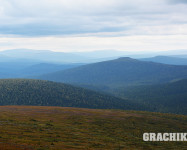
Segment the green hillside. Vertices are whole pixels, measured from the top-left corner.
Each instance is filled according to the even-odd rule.
[[[153,111],[165,112],[176,113],[187,114],[187,79],[182,79],[184,80],[181,80],[169,83],[156,85],[149,85],[139,86],[129,87],[119,88],[115,90],[107,91],[119,97],[127,98],[134,102],[143,104],[147,106]]]
[[[133,85],[151,84],[156,83],[162,83],[171,81],[176,79],[187,78],[187,66],[181,66],[169,65],[157,63],[141,61],[134,59],[128,58],[124,57],[126,58],[121,58],[114,60],[97,63],[91,64],[86,65],[54,73],[44,75],[39,77],[41,79],[50,80],[60,82],[64,82],[74,84],[83,85],[89,85],[99,87],[103,86],[110,87],[115,87]]]
[[[0,81],[0,105],[24,105],[47,106],[58,106],[71,107],[94,108],[105,108],[128,109],[138,109],[142,110],[143,108],[144,107],[140,106],[119,98],[115,98],[115,97],[102,94],[81,88],[76,87],[69,85],[47,81],[38,80],[20,79],[3,79],[1,80]]]
[[[71,108],[55,107],[24,106],[1,106],[0,109],[0,150],[22,150],[20,149],[28,150],[120,150],[185,150],[187,147],[186,142],[143,142],[143,133],[186,133],[187,129],[187,116],[166,114],[145,112],[115,110]]]

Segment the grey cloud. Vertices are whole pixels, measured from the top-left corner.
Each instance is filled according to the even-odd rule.
[[[187,10],[178,6],[169,5],[163,0],[152,1],[148,0],[89,0],[89,2],[84,0],[39,0],[35,1],[25,0],[0,0],[1,5],[0,8],[0,34],[11,34],[27,36],[37,36],[60,35],[66,35],[91,33],[114,32],[118,32],[122,31],[131,33],[133,29],[133,33],[136,34],[136,30],[137,26],[142,27],[155,26],[170,25],[178,23],[187,23],[186,16]]]
[[[174,4],[187,4],[187,0],[168,0],[169,3]]]
[[[51,24],[45,25],[47,24],[29,24],[25,25],[25,24],[23,25],[14,25],[4,26],[0,26],[0,34],[16,35],[29,36],[36,36],[34,37],[41,36],[60,35],[70,35],[77,34],[94,33],[111,32],[115,32],[124,31],[124,28],[121,27],[103,26],[99,28],[97,27],[93,28],[92,26],[85,27],[82,25],[76,26],[78,25],[66,25],[68,26],[62,25],[62,26]],[[127,28],[126,29],[127,31]]]

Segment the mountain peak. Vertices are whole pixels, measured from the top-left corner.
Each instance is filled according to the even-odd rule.
[[[137,61],[138,61],[138,60],[128,57],[121,57],[115,60],[116,61],[134,61],[132,62]]]

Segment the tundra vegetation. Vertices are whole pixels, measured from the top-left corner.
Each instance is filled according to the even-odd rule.
[[[154,113],[139,111],[108,110],[106,109],[94,109],[63,107],[35,106],[0,106],[0,149],[11,149],[18,150],[22,149],[29,150],[46,150],[50,149],[54,150],[79,149],[83,150],[88,149],[108,150],[109,149],[138,149],[142,150],[149,149],[186,149],[187,147],[186,142],[144,142],[142,137],[144,132],[153,132],[158,133],[169,132],[173,133],[178,132],[186,132],[187,128],[187,116],[171,114]]]

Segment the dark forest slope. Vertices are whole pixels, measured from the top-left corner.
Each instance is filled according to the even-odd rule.
[[[69,85],[47,81],[38,80],[18,79],[3,79],[1,80],[0,81],[0,105],[25,105],[48,106],[59,106],[72,107],[95,108],[103,108],[130,109],[143,109],[143,108],[139,106],[125,100],[102,94],[81,88],[76,87]]]
[[[149,85],[139,86],[119,88],[110,92],[117,96],[130,99],[135,102],[143,104],[150,107],[153,111],[165,112],[176,113],[187,114],[187,79],[182,80],[170,83],[155,85]]]

